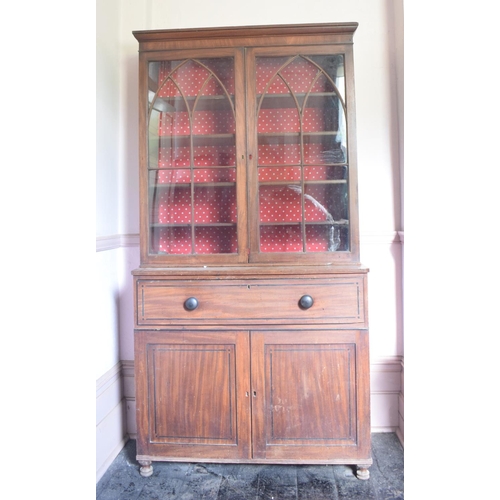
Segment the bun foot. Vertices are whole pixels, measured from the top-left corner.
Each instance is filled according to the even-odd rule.
[[[140,471],[141,476],[146,477],[150,477],[153,473],[153,469],[152,462],[150,461],[139,461],[140,466],[141,464]]]
[[[368,467],[364,466],[358,466],[357,468],[356,475],[358,479],[363,480],[368,480],[370,476],[370,471],[369,473]]]

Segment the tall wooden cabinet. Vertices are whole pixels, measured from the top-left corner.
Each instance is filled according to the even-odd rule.
[[[137,455],[143,476],[151,475],[154,460],[257,463],[316,463],[357,465],[359,478],[368,479],[371,461],[367,292],[367,270],[359,262],[354,81],[352,42],[357,23],[145,31],[133,32],[139,43],[140,187],[141,267],[134,271]]]

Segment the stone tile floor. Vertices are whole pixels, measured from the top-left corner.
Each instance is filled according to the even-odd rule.
[[[325,499],[344,500],[398,500],[404,498],[404,451],[395,433],[373,433],[372,438],[372,450],[373,464],[370,468],[370,479],[365,481],[355,478],[353,466],[332,465],[203,464],[187,463],[154,462],[154,474],[144,479],[139,473],[139,468],[135,458],[135,440],[130,440],[111,465],[98,483],[96,489],[96,500],[190,500],[233,500],[321,500]]]

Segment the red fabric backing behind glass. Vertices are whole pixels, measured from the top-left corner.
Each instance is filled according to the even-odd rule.
[[[157,190],[154,205],[153,222],[163,224],[183,224],[187,226],[160,230],[157,245],[160,252],[187,255],[193,251],[191,224],[214,224],[195,228],[194,252],[199,253],[237,253],[235,182],[236,178],[234,137],[235,129],[234,115],[221,82],[231,96],[234,92],[232,61],[228,58],[213,61],[187,62],[172,72],[170,63],[160,64],[159,83],[164,83],[157,95],[175,103],[177,112],[160,112],[158,135],[167,141],[158,151],[158,169],[155,182],[166,186]],[[258,145],[259,182],[286,181],[294,182],[298,185],[294,190],[286,185],[261,185],[259,191],[260,222],[264,224],[294,222],[294,225],[262,225],[260,233],[260,252],[288,251],[303,252],[301,221],[326,221],[325,210],[316,205],[327,206],[329,187],[321,184],[308,187],[303,207],[300,186],[302,167],[305,180],[323,180],[327,172],[321,143],[308,142],[307,133],[325,132],[324,110],[320,107],[306,107],[302,116],[302,131],[305,135],[302,158],[299,140],[301,118],[298,108],[267,107],[263,102],[258,115],[258,134],[296,134],[296,144],[282,136]],[[333,92],[330,83],[315,65],[299,57],[281,71],[282,78],[276,75],[277,70],[286,62],[285,58],[261,58],[257,66],[257,94],[290,94],[290,89],[296,94]],[[306,227],[307,251],[328,251],[327,225]],[[222,96],[215,108],[204,110],[206,101],[200,98],[193,112],[194,99],[188,98],[199,96]],[[192,201],[191,182],[199,183],[230,182],[230,186],[195,187]],[[223,141],[202,140],[202,136],[220,135],[227,135]],[[185,140],[177,144],[168,142],[172,136],[185,136]],[[204,66],[210,64],[221,83]],[[189,137],[193,140],[192,159]],[[187,98],[174,101],[168,97]]]

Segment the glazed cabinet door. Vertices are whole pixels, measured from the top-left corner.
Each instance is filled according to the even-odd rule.
[[[352,50],[350,45],[325,46],[303,46],[250,48],[247,53],[247,102],[249,158],[249,211],[251,234],[250,258],[252,262],[282,262],[286,263],[309,262],[355,261],[359,258],[357,218],[356,165],[355,149]]]
[[[216,50],[146,52],[141,54],[140,106],[141,194],[141,255],[143,264],[172,264],[179,262],[186,264],[232,263],[246,261],[246,176],[244,158],[245,135],[243,65],[242,49],[220,49]]]
[[[367,331],[291,331],[287,332],[252,332],[252,387],[254,458],[272,460],[329,461],[370,458],[369,435],[370,431],[369,412]]]
[[[138,456],[146,457],[151,456],[194,460],[207,458],[216,459],[236,459],[249,458],[250,424],[249,369],[249,332],[186,332],[172,331],[166,332],[136,331],[136,360],[138,433],[137,444]]]

